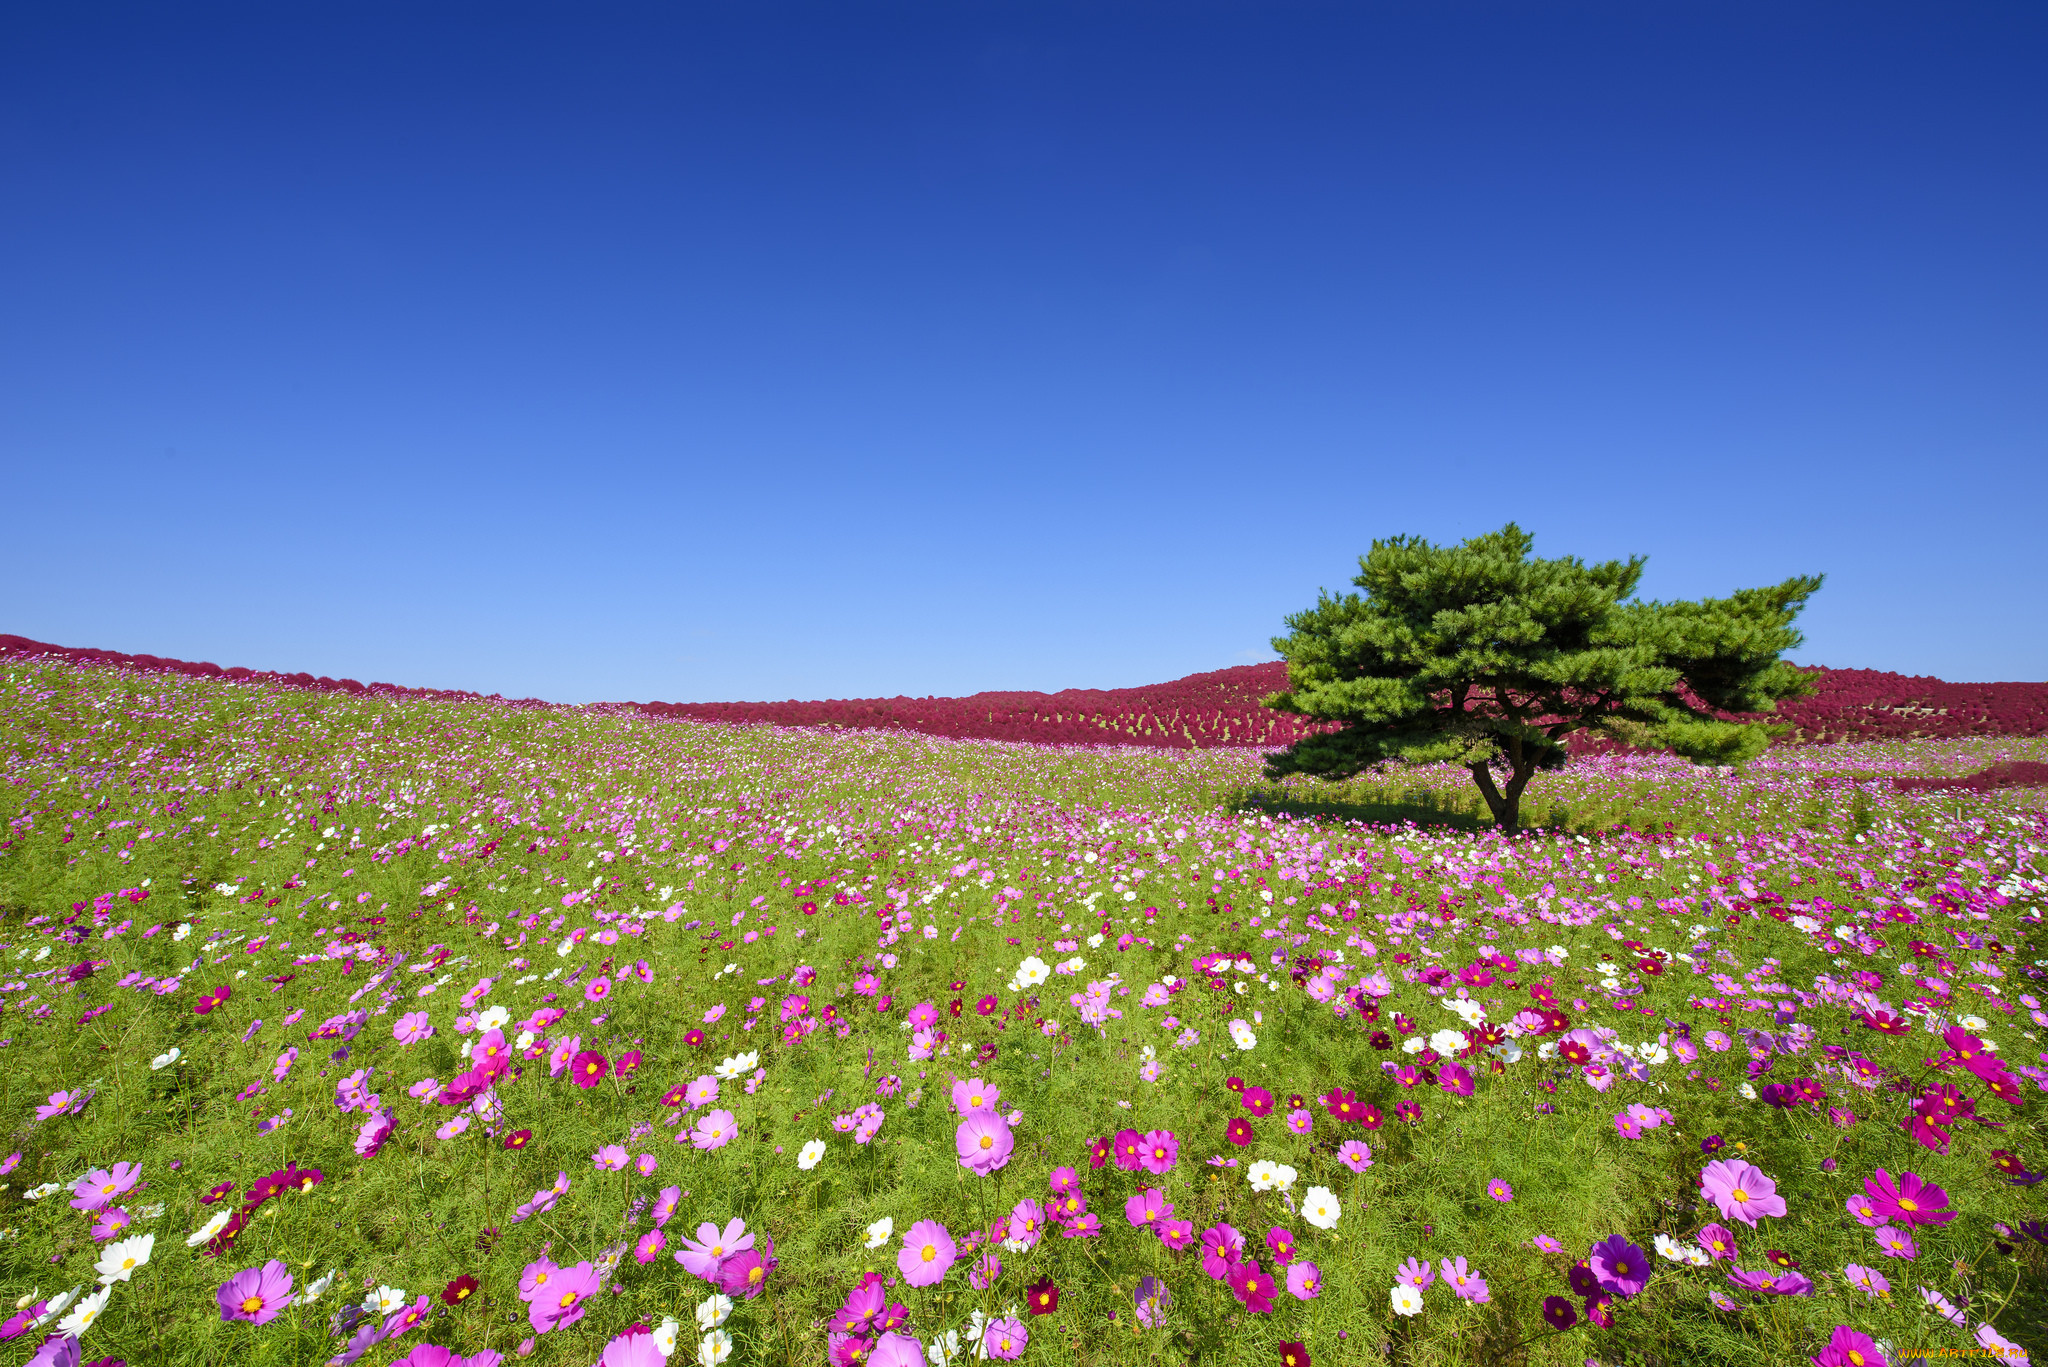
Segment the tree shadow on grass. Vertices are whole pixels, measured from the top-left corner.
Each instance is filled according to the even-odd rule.
[[[1494,827],[1492,819],[1473,810],[1478,802],[1462,803],[1425,788],[1367,791],[1343,795],[1313,796],[1276,787],[1248,787],[1234,796],[1231,809],[1246,814],[1265,814],[1381,825],[1413,824],[1422,827],[1481,833]]]

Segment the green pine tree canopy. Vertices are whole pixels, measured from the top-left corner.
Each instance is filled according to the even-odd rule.
[[[1721,720],[1715,713],[1769,713],[1779,701],[1811,691],[1803,673],[1779,657],[1804,639],[1790,625],[1823,578],[1805,575],[1719,599],[1662,603],[1633,600],[1645,557],[1588,566],[1576,558],[1534,559],[1533,538],[1513,524],[1448,548],[1406,535],[1374,542],[1353,582],[1364,594],[1320,595],[1316,606],[1285,618],[1291,634],[1272,643],[1288,664],[1289,688],[1264,700],[1269,707],[1342,724],[1340,729],[1305,739],[1268,759],[1267,774],[1348,778],[1386,761],[1467,765],[1501,828],[1517,829],[1521,794],[1535,772],[1564,766],[1566,737],[1577,731],[1643,746],[1665,746],[1699,763],[1741,765],[1767,747],[1772,727]]]

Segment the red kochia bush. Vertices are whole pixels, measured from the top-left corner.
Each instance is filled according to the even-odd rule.
[[[1893,779],[1894,787],[1910,791],[1961,790],[1981,792],[2002,788],[2048,786],[2048,763],[2017,761],[1993,765],[1970,775],[1958,778],[1912,777]]]
[[[1286,666],[1278,661],[1196,674],[1169,682],[1126,689],[982,693],[962,698],[888,698],[779,702],[606,704],[651,715],[721,722],[906,730],[928,735],[1065,744],[1110,744],[1178,748],[1287,745],[1311,731],[1306,719],[1264,710],[1259,700],[1286,687]],[[1960,683],[1867,670],[1811,669],[1817,693],[1782,705],[1775,719],[1793,728],[1781,743],[2048,734],[2048,683]],[[0,658],[29,656],[372,695],[440,700],[487,700],[522,708],[550,706],[538,700],[342,680],[58,646],[0,633]],[[2003,765],[1965,779],[1932,781],[1941,785],[1992,787],[2039,784],[2041,778],[1991,778],[2007,770],[2032,772],[2048,765]],[[1611,743],[1574,737],[1574,754],[1616,749]]]

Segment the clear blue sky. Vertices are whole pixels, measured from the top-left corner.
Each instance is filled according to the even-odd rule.
[[[1403,531],[1450,541],[1518,519],[1547,554],[1650,555],[1649,594],[1685,598],[1824,570],[1801,659],[1969,679],[2048,678],[2048,8],[2038,4],[996,4],[450,5],[12,5],[0,19],[0,483],[8,555],[0,630],[76,645],[556,699],[766,699],[1136,684],[1262,658],[1285,613],[1346,582],[1370,539]]]

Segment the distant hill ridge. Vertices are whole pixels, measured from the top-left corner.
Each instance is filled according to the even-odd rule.
[[[1258,700],[1286,686],[1285,664],[1273,662],[1227,668],[1131,689],[985,692],[958,698],[909,697],[777,702],[592,704],[597,708],[721,723],[906,730],[929,735],[1060,744],[1119,744],[1177,748],[1285,745],[1313,729],[1301,719],[1264,710]],[[2027,736],[2048,734],[2048,682],[1959,683],[1872,670],[1813,667],[1817,693],[1783,706],[1776,718],[1793,726],[1788,743],[1985,735]],[[517,707],[555,706],[540,700],[284,673],[56,645],[0,633],[0,658],[41,658],[201,676],[218,676],[309,689],[422,699],[486,701]],[[1594,741],[1584,749],[1611,748]]]

